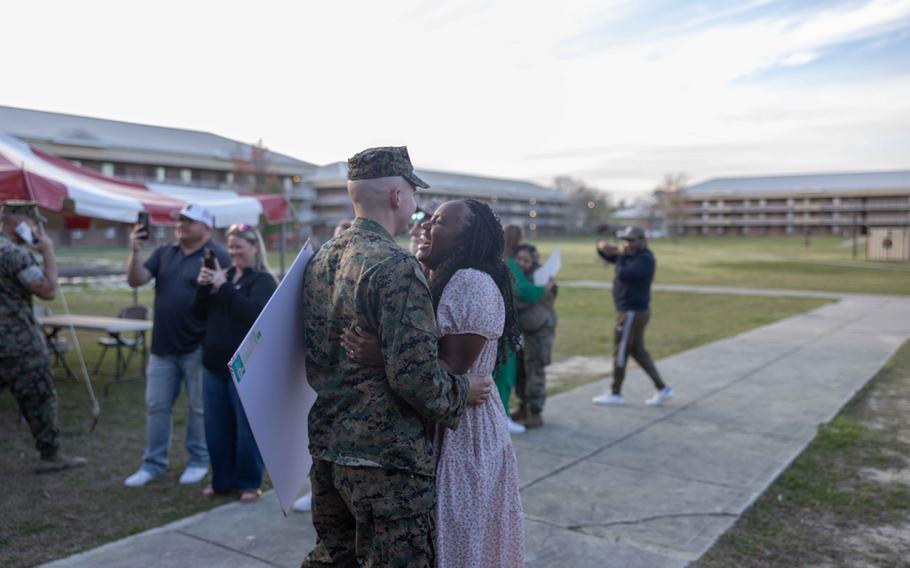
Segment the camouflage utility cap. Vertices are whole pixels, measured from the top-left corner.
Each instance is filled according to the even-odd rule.
[[[47,223],[46,218],[40,213],[37,203],[33,201],[15,200],[8,200],[0,204],[0,214],[18,216],[24,216],[28,217],[37,223]]]
[[[414,172],[406,146],[400,147],[381,147],[369,148],[358,153],[348,160],[348,180],[372,179],[384,177],[402,176],[417,188],[430,188],[428,184],[419,178]]]

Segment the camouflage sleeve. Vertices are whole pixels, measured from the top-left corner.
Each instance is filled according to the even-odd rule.
[[[32,283],[39,280],[44,277],[44,273],[31,253],[20,247],[14,247],[11,252],[11,257],[9,260],[9,264],[18,281],[24,286],[28,286]]]
[[[45,276],[43,271],[36,265],[30,265],[30,266],[20,271],[17,275],[18,280],[25,286],[29,286],[34,282],[40,281]]]
[[[437,330],[432,299],[424,277],[417,266],[407,262],[393,270],[386,270],[371,282],[370,298],[379,309],[378,332],[386,364],[386,375],[392,390],[421,415],[449,428],[455,428],[466,407],[468,384],[466,377],[448,374],[438,365]]]

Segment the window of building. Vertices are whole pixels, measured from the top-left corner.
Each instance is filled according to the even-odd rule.
[[[104,162],[101,165],[101,172],[103,175],[113,177],[115,172],[114,163]]]
[[[192,182],[192,170],[186,168],[180,169],[180,178],[182,182],[187,184]]]
[[[104,231],[104,238],[108,240],[112,240],[116,238],[116,231],[115,227],[107,227]]]
[[[225,183],[228,185],[234,185],[234,172],[226,172],[225,177]]]
[[[156,181],[160,182],[164,182],[166,179],[166,171],[164,167],[160,166],[155,168],[155,177]]]

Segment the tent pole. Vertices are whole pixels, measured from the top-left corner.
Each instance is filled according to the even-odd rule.
[[[280,227],[280,280],[284,278],[285,272],[285,262],[287,241],[286,226],[286,221],[282,221]]]

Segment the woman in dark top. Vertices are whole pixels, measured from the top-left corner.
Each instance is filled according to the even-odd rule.
[[[248,224],[231,225],[228,231],[228,251],[233,265],[224,271],[216,260],[214,270],[203,266],[198,275],[194,314],[207,322],[203,346],[203,395],[205,414],[205,430],[212,468],[212,484],[202,492],[206,496],[240,490],[240,501],[251,501],[258,498],[263,474],[263,463],[228,368],[228,362],[246,335],[277,286],[265,260],[265,250],[260,233]]]

